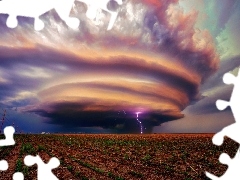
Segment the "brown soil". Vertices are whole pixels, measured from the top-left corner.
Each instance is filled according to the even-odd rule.
[[[213,134],[162,134],[140,135],[86,135],[82,134],[78,135],[67,134],[63,135],[15,135],[16,146],[10,147],[0,147],[0,158],[8,161],[9,165],[9,170],[0,173],[0,180],[7,180],[11,179],[13,173],[18,171],[23,172],[25,180],[37,179],[37,166],[29,167],[25,166],[23,160],[26,155],[39,155],[46,164],[53,157],[57,157],[60,161],[60,166],[52,171],[60,180],[96,179],[97,180],[102,179],[106,180],[111,179],[119,180],[136,179],[161,179],[165,180],[170,179],[182,180],[193,179],[206,179],[205,172],[207,171],[220,177],[227,169],[227,166],[221,164],[218,160],[220,154],[224,152],[228,153],[233,158],[239,146],[240,145],[230,139],[226,138],[223,145],[219,147],[212,144],[212,139]]]

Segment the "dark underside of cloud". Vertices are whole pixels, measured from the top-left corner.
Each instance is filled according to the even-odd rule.
[[[137,112],[131,112],[123,110],[119,111],[85,111],[85,106],[89,106],[89,104],[84,106],[81,102],[81,104],[65,103],[55,104],[51,106],[52,112],[47,112],[44,110],[39,109],[35,109],[33,112],[43,117],[47,118],[46,123],[53,124],[60,124],[66,128],[87,127],[100,127],[110,129],[114,132],[121,133],[140,133],[140,125],[137,120]],[[151,133],[153,126],[157,126],[164,122],[176,119],[177,117],[157,112],[149,112],[145,113],[140,113],[138,118],[142,124],[144,133]]]

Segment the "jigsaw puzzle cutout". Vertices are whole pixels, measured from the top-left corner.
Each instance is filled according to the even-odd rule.
[[[77,18],[69,17],[70,12],[72,8],[74,1],[75,0],[60,0],[62,1],[56,0],[4,0],[0,1],[0,14],[9,14],[9,16],[6,23],[9,28],[13,28],[17,27],[18,23],[17,16],[30,17],[35,19],[34,24],[35,31],[36,30],[41,30],[44,28],[44,24],[42,20],[39,19],[39,15],[40,16],[49,11],[53,9],[55,9],[58,14],[63,21],[65,21],[68,26],[72,28],[76,28],[79,26],[79,22],[80,22]]]
[[[15,131],[15,129],[11,126],[6,127],[4,129],[4,133],[5,139],[1,140],[0,141],[0,146],[7,146],[14,145],[15,143],[14,138],[13,140],[13,135]],[[0,163],[0,171],[6,171],[8,168],[8,164],[6,160],[1,160]]]
[[[41,158],[37,155],[38,156],[33,156],[29,155],[25,157],[24,160],[25,165],[30,166],[37,164],[38,166],[38,173],[37,171],[38,180],[47,180],[45,179],[52,180],[58,180],[58,178],[52,173],[52,169],[56,168],[60,165],[60,161],[56,158],[55,157],[51,158],[47,164],[45,164]]]
[[[116,10],[110,10],[109,7],[111,4],[115,3],[115,7],[117,2],[118,6],[123,4],[122,0],[77,0],[77,1],[85,3],[88,7],[88,11],[87,9],[86,15],[89,19],[94,20],[97,16],[97,14],[99,10],[103,10],[109,13],[110,13],[111,17],[109,22],[107,30],[111,30],[116,20],[118,13],[117,8],[113,8]]]
[[[219,110],[223,110],[230,106],[234,117],[236,122],[224,128],[219,132],[214,135],[212,139],[213,144],[217,145],[219,146],[223,144],[224,138],[226,136],[230,138],[240,144],[240,138],[239,134],[240,130],[240,115],[239,110],[240,88],[240,70],[237,77],[229,73],[226,73],[223,78],[223,82],[226,84],[234,84],[234,86],[231,97],[229,102],[222,100],[217,100],[216,105]],[[221,177],[217,177],[208,172],[206,172],[206,176],[212,179],[213,180],[226,180],[230,179],[232,180],[237,179],[235,180],[240,179],[240,172],[238,168],[240,167],[240,148],[239,148],[234,158],[232,160],[226,153],[222,153],[219,158],[220,162],[229,166],[226,172]]]
[[[78,28],[80,23],[79,19],[73,17],[69,17],[71,11],[74,4],[75,0],[60,0],[62,1],[56,0],[2,0],[0,3],[0,14],[9,14],[6,24],[9,28],[13,28],[17,27],[18,23],[17,16],[20,16],[34,18],[34,28],[38,31],[44,29],[44,23],[39,17],[50,10],[55,9],[61,19],[70,27],[74,29]],[[104,10],[111,14],[110,21],[107,30],[111,30],[118,15],[118,11],[110,10],[109,7],[110,4],[113,3],[120,5],[122,5],[122,0],[76,0],[85,3],[88,7],[86,14],[87,17],[91,19],[95,19],[99,10]]]
[[[8,168],[8,164],[6,160],[1,160],[0,163],[0,171],[6,171]]]
[[[4,130],[5,139],[1,140],[0,141],[0,146],[7,146],[14,145],[15,143],[13,136],[15,131],[15,129],[11,126],[7,126],[9,127],[5,127]]]
[[[230,158],[228,154],[224,153],[221,154],[219,158],[219,161],[223,164],[228,165],[228,168],[226,172],[220,177],[218,177],[210,173],[206,172],[206,176],[212,179],[213,180],[239,180],[240,174],[239,168],[240,166],[240,150],[239,148],[234,158],[232,159]]]
[[[15,174],[14,172],[13,179],[14,180],[24,180],[24,175],[20,172],[16,172]]]
[[[24,161],[25,165],[30,166],[37,164],[38,166],[37,174],[38,178],[38,180],[46,180],[44,179],[53,180],[58,180],[58,178],[52,173],[52,169],[56,168],[60,165],[60,161],[55,157],[51,158],[47,164],[44,163],[42,159],[38,155],[36,156],[27,155],[24,159]],[[4,132],[5,138],[4,140],[0,140],[0,146],[7,146],[14,145],[15,143],[13,136],[15,131],[14,127],[10,126],[4,128]],[[6,171],[8,168],[8,162],[5,160],[1,160],[0,163],[0,171]],[[13,174],[13,180],[24,180],[24,176],[21,172],[17,172]]]

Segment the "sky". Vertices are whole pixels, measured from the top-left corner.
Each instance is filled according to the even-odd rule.
[[[80,21],[79,28],[74,30],[68,27],[65,22],[60,19],[56,11],[52,10],[44,14],[40,18],[46,26],[40,31],[34,31],[34,19],[25,17],[18,17],[19,24],[17,28],[11,29],[6,26],[7,14],[0,14],[0,106],[4,115],[3,109],[7,110],[5,121],[1,128],[8,125],[14,125],[17,132],[32,133],[50,132],[73,133],[140,133],[142,128],[144,133],[213,133],[234,122],[230,108],[224,111],[217,110],[215,103],[217,99],[229,100],[233,86],[224,84],[221,79],[227,71],[237,75],[240,62],[240,34],[240,2],[236,0],[227,0],[215,1],[201,0],[197,1],[185,0],[125,0],[122,5],[118,7],[118,16],[112,30],[107,30],[110,15],[103,11],[99,13],[96,19],[91,20],[86,17],[87,6],[83,3],[75,1],[70,16],[77,17]]]

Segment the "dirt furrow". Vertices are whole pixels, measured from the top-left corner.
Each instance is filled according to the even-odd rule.
[[[89,179],[93,179],[91,178],[102,180],[100,179],[108,180],[106,179],[110,179],[103,174],[103,173],[96,171],[89,166],[88,165],[90,164],[83,163],[83,164],[73,158],[71,158],[71,151],[69,154],[69,151],[63,146],[62,146],[55,148],[51,148],[51,152],[50,153],[59,159],[64,166],[68,169],[72,169],[72,173],[77,177],[82,177],[83,180],[84,178],[84,177]],[[50,149],[50,147],[46,148],[49,149]]]
[[[85,148],[84,146],[79,148],[74,148],[77,146],[70,146],[71,148],[71,156],[72,156],[76,159],[81,162],[81,161],[99,169],[99,171],[102,171],[110,177],[130,179],[136,179],[147,178],[148,174],[151,174],[151,178],[156,179],[159,177],[155,174],[154,175],[155,170],[152,168],[147,166],[140,162],[137,162],[140,164],[134,163],[135,162],[129,160],[129,161],[123,159],[123,157],[118,157],[118,155],[112,156],[109,154],[105,154],[102,152],[92,148]],[[63,143],[65,142],[60,141],[60,142],[64,148],[64,149],[68,149],[70,147],[67,145]],[[140,170],[144,169],[144,171]]]

